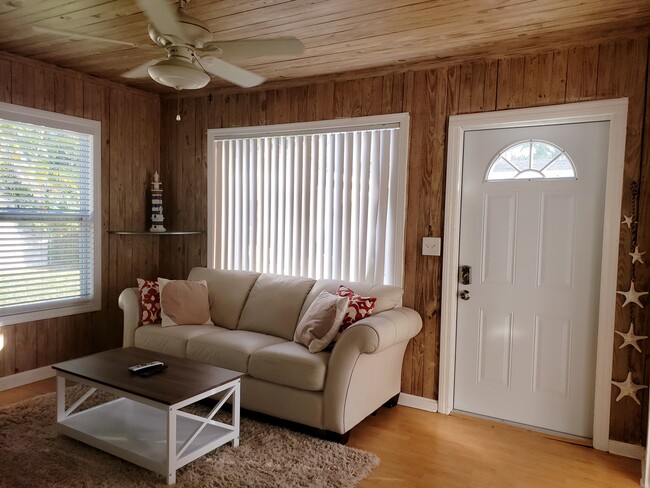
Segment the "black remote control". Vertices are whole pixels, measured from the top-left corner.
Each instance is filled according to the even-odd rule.
[[[129,372],[136,375],[141,376],[149,376],[163,370],[167,367],[163,362],[159,361],[151,361],[153,362],[144,363],[132,366],[128,368]]]

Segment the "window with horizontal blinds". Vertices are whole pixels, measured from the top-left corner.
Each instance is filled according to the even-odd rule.
[[[217,268],[236,269],[301,276],[402,285],[408,119],[406,113],[398,115],[265,127],[208,131],[211,138],[209,178],[209,265]]]
[[[99,303],[98,242],[97,173],[94,167],[98,164],[95,140],[99,133],[99,123],[57,114],[1,104],[0,109],[0,324],[12,323],[97,309]]]

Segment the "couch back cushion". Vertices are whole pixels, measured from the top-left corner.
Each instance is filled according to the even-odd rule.
[[[291,341],[293,337],[305,299],[314,285],[315,280],[307,278],[267,274],[261,274],[251,290],[241,315],[237,329],[265,333]]]
[[[207,283],[211,318],[214,324],[231,330],[236,328],[246,301],[252,289],[260,274],[256,272],[220,270],[196,267],[191,270],[188,279],[196,281],[204,279]]]
[[[373,297],[377,298],[372,314],[374,315],[384,311],[389,310],[402,305],[403,288],[395,286],[360,282],[356,282],[327,279],[321,279],[315,283],[305,300],[298,319],[301,319],[311,304],[322,290],[335,294],[341,284],[354,291],[355,294],[367,297]]]

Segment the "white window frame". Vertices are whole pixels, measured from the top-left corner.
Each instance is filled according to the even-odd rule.
[[[0,102],[0,118],[42,126],[88,134],[92,136],[93,206],[93,231],[94,235],[93,258],[93,293],[89,299],[74,299],[62,300],[48,307],[47,302],[27,305],[20,307],[16,313],[0,316],[0,326],[35,321],[101,310],[102,259],[101,196],[101,122],[93,120],[26,107]]]
[[[515,180],[523,181],[550,180],[578,180],[577,169],[570,155],[562,148],[550,142],[539,139],[525,139],[505,146],[498,151],[493,157],[487,167],[485,174],[484,181],[490,183],[509,182]],[[489,178],[491,170],[500,158],[506,159],[504,153],[510,149],[525,144],[531,144],[533,143],[542,143],[548,146],[551,146],[561,151],[559,155],[554,158],[540,171],[529,168],[525,170],[518,170],[518,174],[512,177],[504,178]],[[564,154],[572,167],[573,175],[568,177],[551,177],[543,174],[545,168],[554,164],[555,160]],[[532,170],[538,172],[543,176],[535,178],[518,178],[521,173]],[[532,165],[532,148],[531,151],[531,158],[530,162]],[[507,162],[515,168],[510,161]]]
[[[333,132],[377,129],[387,127],[399,127],[399,156],[397,172],[396,197],[398,202],[397,211],[401,218],[396,220],[395,234],[403,238],[395,243],[395,249],[392,257],[395,273],[395,286],[403,286],[404,265],[405,257],[405,236],[407,193],[408,156],[409,152],[409,125],[410,117],[409,113],[391,114],[319,121],[233,128],[209,129],[207,133],[208,169],[208,267],[215,268],[217,264],[217,258],[215,254],[216,234],[215,221],[216,198],[217,190],[213,185],[216,175],[216,167],[214,145],[214,141],[239,137],[265,137],[289,135],[305,135],[327,131]]]

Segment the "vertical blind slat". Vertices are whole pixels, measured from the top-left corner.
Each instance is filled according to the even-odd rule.
[[[263,176],[264,180],[264,202],[262,218],[264,230],[263,231],[264,236],[263,241],[263,264],[261,268],[261,272],[269,272],[270,246],[270,222],[271,218],[270,214],[271,198],[271,194],[270,187],[271,183],[270,146],[270,139],[264,139],[264,172]]]
[[[360,186],[361,148],[361,140],[360,133],[354,133],[352,154],[353,152],[352,163],[351,216],[350,232],[351,236],[349,249],[350,261],[350,268],[349,280],[354,281],[359,280],[359,257],[358,252],[360,231],[359,230]]]
[[[310,161],[310,203],[309,207],[310,211],[309,224],[308,264],[309,266],[307,276],[317,276],[316,272],[317,232],[316,233],[317,223],[318,195],[318,183],[319,173],[318,168],[319,140],[319,136],[311,136]]]
[[[234,257],[236,251],[234,247],[235,243],[234,234],[236,205],[234,183],[234,173],[236,170],[236,152],[234,152],[236,141],[229,141],[229,150],[234,156],[229,160],[228,185],[228,199],[226,208],[228,212],[228,245],[227,249],[228,265],[227,263],[229,269],[235,269]]]
[[[274,259],[276,266],[275,272],[280,274],[283,273],[284,262],[285,226],[285,212],[286,190],[286,160],[284,148],[285,142],[285,138],[279,138],[277,141],[278,185],[278,193],[277,197],[278,205],[276,210],[277,220],[277,243],[276,252]]]
[[[360,276],[357,279],[364,281],[368,280],[368,274],[365,268],[366,261],[367,243],[368,209],[370,166],[371,162],[370,157],[371,150],[369,133],[365,131],[361,134],[362,142],[361,146],[360,185],[359,230],[358,267]]]
[[[277,196],[278,190],[278,178],[277,163],[278,155],[277,140],[272,141],[271,164],[271,169],[270,173],[271,177],[270,186],[271,196],[270,219],[270,247],[268,267],[269,272],[274,273],[276,272],[277,257],[277,240],[278,220],[277,216],[278,212]]]
[[[393,257],[395,254],[396,244],[396,240],[402,236],[397,236],[395,222],[398,217],[397,213],[398,197],[395,191],[391,192],[389,191],[387,204],[386,239],[385,256],[386,254],[386,263],[383,275],[392,277],[395,276],[396,268],[396,264]],[[390,161],[397,161],[398,155],[398,144],[396,131],[390,131],[389,137],[390,141]],[[397,187],[397,165],[393,164],[388,164],[388,180],[387,184],[389,188]]]
[[[290,253],[291,259],[290,275],[299,275],[300,271],[300,253],[299,249],[303,223],[302,210],[303,190],[304,186],[302,172],[301,145],[302,137],[296,137],[293,142],[292,149],[293,153],[294,181],[294,187],[293,194],[294,198],[293,207],[295,211],[294,223],[292,235],[292,245]]]
[[[242,174],[244,170],[245,163],[242,159],[242,145],[243,141],[235,141],[235,154],[234,189],[234,256],[233,261],[234,269],[241,269],[242,234],[242,183]]]
[[[377,229],[379,194],[380,166],[380,138],[378,133],[374,131],[369,134],[370,140],[370,155],[369,174],[367,219],[366,236],[365,267],[366,276],[374,276],[375,264]]]
[[[345,134],[343,153],[342,157],[343,161],[342,190],[342,218],[341,216],[342,226],[341,245],[342,253],[340,263],[340,267],[341,279],[350,280],[350,252],[351,216],[351,201],[352,179],[352,158],[353,136],[350,132]]]
[[[286,168],[286,183],[284,196],[285,214],[284,220],[285,224],[284,229],[284,245],[282,249],[283,255],[283,267],[281,272],[284,274],[291,274],[290,267],[293,230],[293,200],[294,202],[293,192],[294,166],[292,146],[289,139],[284,139],[284,156]]]
[[[344,134],[341,133],[334,135],[333,160],[334,169],[332,173],[333,191],[333,198],[331,206],[333,215],[331,232],[332,244],[332,248],[330,253],[332,266],[329,276],[335,279],[341,279],[342,229],[342,214],[341,210],[342,202],[342,173]]]
[[[251,233],[248,227],[248,215],[250,203],[248,193],[248,188],[250,184],[250,161],[248,149],[249,140],[242,141],[242,156],[244,159],[244,167],[242,172],[241,191],[242,195],[241,230],[241,265],[240,269],[248,269],[248,251],[249,247],[248,240]]]

